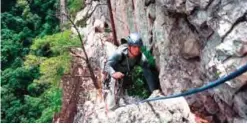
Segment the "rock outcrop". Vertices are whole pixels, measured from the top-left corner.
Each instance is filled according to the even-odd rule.
[[[195,122],[195,116],[191,113],[187,102],[183,97],[179,98],[152,102],[148,103],[133,104],[140,100],[140,99],[127,96],[129,105],[124,106],[120,107],[113,111],[107,110],[105,103],[102,98],[102,94],[94,88],[93,90],[92,81],[87,76],[81,76],[83,81],[80,87],[83,89],[79,94],[79,98],[77,102],[77,114],[76,114],[73,122],[81,123],[98,122],[120,122],[124,123],[133,122],[179,122]],[[111,42],[111,34],[104,32],[98,32],[94,29],[104,29],[104,22],[99,20],[95,20],[92,25],[89,25],[85,28],[91,29],[85,36],[86,41],[85,47],[89,58],[92,65],[95,70],[99,70],[104,68],[104,62],[108,56],[110,56],[116,48]],[[95,73],[99,80],[102,80],[103,74]],[[74,50],[79,54],[84,55],[80,49]],[[86,62],[81,62],[82,67],[86,67]],[[79,73],[79,70],[74,70]]]
[[[182,98],[177,98],[165,100],[149,102],[148,103],[132,104],[122,107],[120,107],[113,111],[106,111],[105,108],[98,108],[99,105],[95,104],[91,101],[87,101],[84,105],[79,105],[80,111],[78,112],[74,122],[81,123],[104,123],[108,122],[113,123],[170,123],[175,123],[173,122],[180,123],[191,123],[195,122],[194,114],[190,113],[190,109],[185,99],[181,97]]]
[[[111,0],[118,39],[125,37],[131,32],[139,32],[143,39],[144,43],[152,52],[156,60],[156,65],[159,71],[159,75],[161,88],[165,95],[177,93],[193,88],[201,86],[208,82],[216,79],[235,70],[242,65],[247,63],[247,0],[127,0]],[[186,97],[186,99],[191,108],[198,108],[194,111],[204,113],[211,122],[247,122],[247,87],[247,73],[237,78],[206,92]],[[95,30],[94,24],[101,28],[106,26],[110,26],[109,16],[107,6],[101,5],[95,11],[91,17],[87,21],[87,27],[80,30],[87,38],[87,48],[90,55],[97,56],[91,59],[95,61],[96,65],[100,65],[100,63],[104,58],[99,59],[103,54],[95,45],[95,39],[89,38],[97,38],[97,31],[105,31],[103,30]],[[104,4],[106,0],[92,1],[93,6],[89,6],[77,15],[76,21],[80,21],[84,17],[86,12],[99,4]],[[108,39],[109,43],[111,41],[109,37]]]

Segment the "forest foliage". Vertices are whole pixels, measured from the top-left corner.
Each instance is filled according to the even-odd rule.
[[[68,72],[71,63],[69,53],[69,49],[80,45],[79,39],[73,36],[70,31],[60,31],[59,20],[56,16],[58,8],[58,0],[35,0],[31,1],[27,0],[2,0],[1,27],[1,96],[1,123],[9,123],[16,122],[14,123],[45,122],[52,122],[52,120],[54,113],[60,111],[62,94],[59,82],[63,74]],[[70,0],[71,3],[76,0]]]

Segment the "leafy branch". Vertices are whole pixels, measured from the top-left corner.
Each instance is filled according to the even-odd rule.
[[[83,40],[80,34],[79,30],[73,21],[70,16],[65,13],[61,13],[65,16],[66,16],[75,29],[79,38],[79,39],[81,43],[81,47],[85,56],[86,57],[82,57],[85,61],[89,70],[91,78],[93,82],[96,89],[99,89],[100,87],[98,83],[97,84],[97,79],[95,75],[94,76],[94,72],[91,64],[90,63],[87,53],[84,46]],[[87,40],[86,38],[85,41]]]

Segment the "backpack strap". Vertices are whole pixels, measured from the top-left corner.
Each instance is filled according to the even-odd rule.
[[[122,63],[124,60],[125,59],[128,57],[123,53],[127,50],[128,50],[127,44],[123,44],[119,46],[118,49],[121,53],[121,58],[119,62],[120,63]]]

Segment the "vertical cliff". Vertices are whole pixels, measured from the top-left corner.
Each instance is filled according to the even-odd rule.
[[[247,0],[111,0],[118,41],[121,37],[125,37],[131,32],[139,32],[143,39],[144,43],[151,51],[155,58],[157,68],[159,71],[159,76],[161,88],[165,95],[168,95],[182,92],[191,88],[199,87],[207,83],[231,72],[242,65],[247,63]],[[241,76],[222,85],[204,92],[187,97],[186,100],[195,114],[203,115],[209,120],[213,122],[247,122],[247,75],[246,73]],[[99,65],[104,58],[99,57],[104,53],[98,52],[98,48],[106,48],[100,46],[102,42],[97,42],[96,37],[107,44],[112,41],[111,33],[104,32],[106,28],[110,28],[110,21],[108,8],[105,4],[106,0],[94,1],[83,10],[77,14],[75,22],[82,20],[85,15],[97,6],[97,8],[91,17],[87,21],[87,26],[79,29],[87,38],[87,46],[90,51],[88,51],[95,63]],[[106,36],[104,41],[98,36]]]

